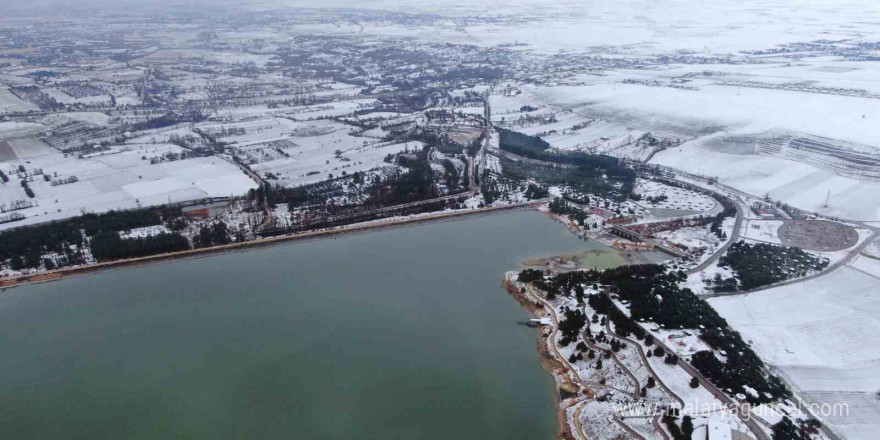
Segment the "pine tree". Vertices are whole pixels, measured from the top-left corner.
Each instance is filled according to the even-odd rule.
[[[681,430],[683,435],[685,439],[690,439],[694,430],[693,422],[690,416],[685,415],[682,419]]]

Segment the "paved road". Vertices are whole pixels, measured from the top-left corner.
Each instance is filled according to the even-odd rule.
[[[739,406],[725,393],[716,387],[692,366],[680,358],[677,364],[693,377],[697,378],[700,384],[712,393],[718,400],[732,409],[735,413],[752,432],[758,440],[772,440],[766,433],[749,414],[744,414]],[[554,323],[553,331],[550,336],[552,342],[555,339],[558,327],[558,318],[556,312],[555,307],[535,292],[530,284],[527,288],[528,295],[542,303],[552,318]],[[558,351],[554,343],[551,343],[550,346],[556,356],[574,375],[577,381],[583,385],[583,381],[573,367]],[[659,338],[655,338],[655,343],[662,347],[667,353],[674,353],[675,351],[665,344]]]
[[[647,440],[645,437],[633,429],[623,422],[615,415],[613,419],[617,424],[629,434],[635,438],[642,440]]]
[[[648,360],[641,345],[637,342],[625,337],[619,335],[611,330],[610,324],[610,320],[606,320],[606,333],[610,336],[626,342],[634,346],[639,354],[643,364],[645,365],[647,370],[655,379],[658,385],[678,402],[683,408],[684,404],[683,399],[666,386],[664,382],[661,378],[655,371]]]
[[[735,292],[715,293],[700,295],[702,299],[715,297],[743,295],[783,286],[809,281],[829,274],[848,263],[862,252],[880,233],[880,228],[872,226],[860,221],[840,219],[839,221],[857,224],[861,227],[872,231],[872,235],[852,250],[841,260],[832,264],[821,272],[802,278],[788,280],[746,291]],[[732,199],[737,209],[737,219],[731,239],[706,261],[694,268],[685,272],[691,274],[704,270],[715,261],[738,239],[743,217],[743,208],[740,203]],[[688,173],[672,168],[661,166],[661,168],[669,172],[697,180],[705,180],[705,177]],[[731,193],[746,197],[757,197],[726,185],[716,182],[715,185]],[[805,216],[818,214],[798,209],[791,209]]]
[[[695,368],[683,359],[679,358],[678,365],[693,377],[697,378],[698,382],[718,399],[722,403],[733,410],[734,412],[755,436],[759,440],[772,440],[751,416],[751,414],[745,414],[737,403],[725,393],[719,389],[706,378]],[[666,351],[671,353],[675,352],[659,338],[655,338],[655,343],[661,346]],[[636,324],[644,328],[640,323],[636,322]],[[648,333],[648,328],[644,330]]]
[[[686,271],[687,274],[693,274],[704,270],[716,261],[728,250],[730,246],[738,240],[740,234],[740,230],[744,216],[743,208],[738,201],[731,199],[736,209],[736,220],[731,234],[727,242],[723,245],[710,257],[699,265]]]
[[[568,370],[572,372],[578,382],[582,384],[584,382],[577,372],[577,370],[569,363],[567,359],[558,352],[555,342],[555,338],[558,331],[559,322],[555,307],[539,295],[534,292],[531,285],[527,285],[527,291],[529,295],[541,302],[544,306],[545,310],[549,311],[549,315],[553,321],[553,330],[550,336],[548,337],[551,342],[549,345],[558,359]]]
[[[664,439],[665,440],[671,440],[665,429],[661,426],[660,422],[661,416],[657,415],[659,416],[654,417],[653,422],[654,427],[659,431]]]

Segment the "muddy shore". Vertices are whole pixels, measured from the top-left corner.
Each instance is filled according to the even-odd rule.
[[[567,380],[566,367],[562,362],[551,354],[548,348],[548,337],[541,328],[538,333],[536,348],[540,356],[540,362],[545,371],[553,377],[555,385],[554,392],[556,396],[557,418],[558,427],[556,432],[557,438],[564,440],[572,440],[576,438],[571,431],[566,412],[571,406],[577,404],[579,400],[572,401],[572,399],[563,397],[561,387],[578,388],[576,385]],[[523,307],[538,319],[543,317],[544,306],[531,301],[511,282],[505,277],[501,286]]]

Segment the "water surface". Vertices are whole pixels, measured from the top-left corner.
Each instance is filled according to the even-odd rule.
[[[503,273],[525,258],[583,251],[600,245],[583,242],[541,213],[522,211],[364,233],[106,272],[5,291],[0,298],[0,439],[446,439],[553,439],[556,426],[553,382],[539,365],[535,330],[514,324],[529,315],[499,287]]]

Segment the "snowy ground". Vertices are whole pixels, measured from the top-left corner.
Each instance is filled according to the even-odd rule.
[[[0,87],[0,114],[20,112],[26,112],[32,110],[38,110],[37,106],[27,101],[22,100],[10,92],[8,88]]]
[[[720,182],[761,197],[767,196],[806,210],[849,219],[870,221],[880,219],[880,181],[858,178],[800,159],[757,151],[757,145],[769,133],[783,132],[828,138],[832,141],[854,143],[875,155],[880,149],[880,131],[875,115],[880,114],[880,90],[873,78],[880,73],[879,62],[853,62],[837,56],[809,55],[794,61],[786,57],[756,57],[750,63],[712,64],[671,64],[655,69],[608,69],[597,75],[578,75],[545,84],[511,83],[496,89],[492,97],[493,120],[497,122],[503,117],[510,128],[532,134],[543,134],[553,147],[565,149],[586,148],[620,157],[642,160],[649,156],[643,151],[628,151],[627,142],[647,132],[684,143],[655,153],[650,162],[697,174],[718,177]],[[637,53],[652,45],[626,48]]]
[[[182,148],[169,144],[144,144],[120,146],[117,153],[82,159],[67,157],[37,139],[26,138],[14,140],[19,159],[0,163],[0,167],[10,176],[10,183],[0,185],[0,204],[8,204],[17,200],[33,201],[37,206],[18,211],[27,217],[22,221],[3,224],[0,229],[77,216],[85,212],[101,212],[111,209],[132,208],[216,197],[242,196],[257,184],[235,166],[218,157],[195,158],[151,165],[144,157],[158,156],[168,152],[181,152]],[[19,165],[23,165],[29,174],[41,168],[44,175],[30,175],[28,183],[37,197],[30,199],[18,183],[18,176],[11,174]],[[42,176],[50,175],[52,180],[76,176],[77,182],[54,186]]]
[[[271,173],[278,178],[277,182],[289,186],[293,186],[317,182],[325,179],[330,175],[338,176],[344,172],[348,174],[371,169],[385,165],[384,158],[389,154],[394,154],[408,150],[413,151],[421,148],[421,142],[414,142],[393,144],[372,142],[368,145],[363,145],[363,138],[351,138],[346,133],[336,138],[330,136],[306,138],[306,142],[299,138],[295,139],[301,143],[298,147],[290,149],[290,156],[257,164],[250,166],[253,170],[263,173]],[[337,156],[335,150],[341,150],[341,154]]]
[[[636,184],[635,192],[643,198],[636,204],[650,212],[655,211],[659,214],[664,210],[692,211],[692,213],[707,213],[714,210],[719,204],[711,197],[707,195],[686,189],[669,186],[658,182],[642,179],[638,179]],[[647,199],[651,197],[664,197],[667,199],[654,203],[650,203]]]
[[[767,196],[774,200],[781,200],[798,208],[847,219],[871,221],[880,218],[880,183],[860,181],[823,171],[806,164],[755,154],[734,154],[716,151],[702,142],[695,141],[674,149],[667,150],[657,155],[652,162],[677,168],[688,172],[718,177],[720,182],[760,197]],[[823,206],[828,199],[828,208]]]
[[[867,246],[863,253],[876,259],[880,259],[880,238],[875,238],[869,246]]]
[[[690,251],[696,252],[700,256],[704,255],[707,257],[713,254],[717,248],[725,242],[714,234],[710,231],[708,226],[682,228],[672,231],[667,231],[655,233],[655,237],[669,242],[676,245],[684,247]],[[698,251],[702,248],[702,252]]]
[[[752,345],[764,360],[778,368],[800,389],[817,401],[828,403],[856,401],[859,416],[834,418],[830,422],[850,440],[873,439],[880,428],[880,401],[875,394],[880,388],[880,305],[876,294],[880,289],[880,261],[860,256],[853,262],[829,275],[802,283],[768,290],[745,296],[713,298],[709,301]],[[865,410],[865,401],[869,401],[871,410]]]
[[[758,220],[744,220],[740,231],[741,237],[760,242],[775,244],[781,244],[781,241],[778,236],[777,232],[779,228],[783,223],[782,221],[778,221],[770,220],[766,221]]]

